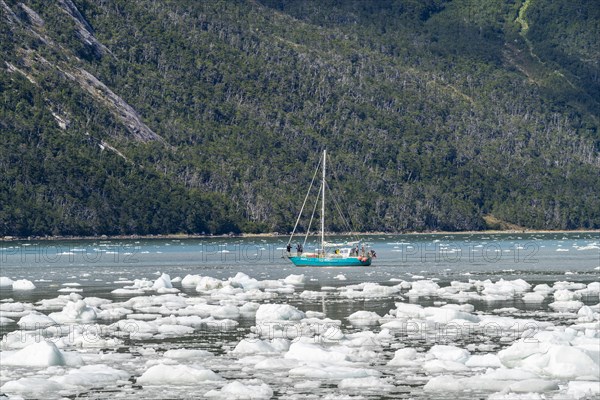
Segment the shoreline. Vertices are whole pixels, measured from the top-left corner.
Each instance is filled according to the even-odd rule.
[[[168,234],[146,235],[108,235],[86,236],[36,236],[24,237],[8,236],[0,237],[0,242],[29,241],[58,241],[62,240],[66,241],[75,240],[134,240],[138,239],[145,240],[164,240],[169,239],[173,240],[194,239],[237,238],[268,238],[288,237],[290,234],[282,234],[275,232],[270,233],[264,233],[252,234],[248,233],[236,234],[209,235],[193,234]],[[376,236],[387,235],[391,236],[406,235],[470,235],[479,234],[483,235],[488,234],[539,234],[562,233],[568,234],[575,233],[600,233],[600,229],[554,230],[516,229],[514,230],[492,230],[470,231],[427,231],[395,232],[370,232],[350,233],[346,232],[329,234],[335,236]]]

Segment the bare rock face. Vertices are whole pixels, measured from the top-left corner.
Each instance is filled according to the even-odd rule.
[[[123,125],[131,135],[132,139],[140,142],[159,141],[165,141],[144,123],[138,112],[121,97],[94,75],[85,69],[80,67],[81,63],[77,55],[70,53],[65,54],[65,49],[45,34],[44,27],[45,23],[41,16],[24,4],[19,5],[23,11],[25,17],[16,15],[4,1],[0,0],[0,7],[4,11],[3,16],[14,30],[22,29],[39,39],[51,50],[67,56],[56,58],[60,61],[50,61],[44,57],[35,49],[24,48],[17,51],[22,60],[18,66],[5,62],[8,72],[20,73],[34,84],[38,81],[37,77],[40,73],[53,70],[74,83],[91,95],[94,99],[108,109]],[[77,34],[80,40],[91,49],[93,54],[98,57],[108,54],[112,55],[109,49],[97,40],[93,33],[93,28],[85,19],[71,0],[60,0],[58,5],[68,18],[72,18],[77,28]],[[48,106],[52,111],[60,127],[64,129],[68,126],[69,120],[68,115],[60,115],[54,111],[55,105],[48,102]]]

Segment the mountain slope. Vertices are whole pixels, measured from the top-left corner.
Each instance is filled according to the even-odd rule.
[[[3,64],[0,68],[0,90],[4,97],[0,122],[7,145],[0,151],[1,184],[0,235],[270,231],[288,231],[313,171],[317,150],[328,147],[335,180],[330,185],[350,213],[355,230],[484,229],[484,214],[492,214],[510,223],[533,228],[600,228],[600,137],[598,131],[598,75],[596,38],[590,32],[598,9],[590,4],[564,3],[573,13],[554,24],[561,10],[543,8],[538,3],[498,5],[494,2],[444,1],[206,2],[184,1],[120,1],[105,3],[83,0],[10,2],[1,0],[0,37]],[[569,39],[561,51],[569,50],[576,61],[555,52],[563,30]],[[328,229],[343,229],[342,221],[332,220]]]

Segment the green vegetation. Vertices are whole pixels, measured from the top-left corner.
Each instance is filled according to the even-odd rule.
[[[233,1],[71,0],[0,1],[0,235],[208,233],[290,231],[321,150],[326,147],[331,155],[332,189],[350,215],[355,229],[379,231],[484,229],[491,222],[483,217],[490,214],[503,224],[542,229],[600,228],[599,33],[600,9],[594,2],[560,0],[547,4],[537,0],[509,2],[461,0],[295,1],[287,0]],[[343,230],[342,220],[329,221],[329,230]]]

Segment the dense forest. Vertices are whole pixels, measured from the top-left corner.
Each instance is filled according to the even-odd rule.
[[[479,230],[491,227],[490,220],[536,229],[600,228],[600,68],[600,2],[578,0],[527,1],[457,0],[240,0],[236,1],[150,0],[0,0],[0,236],[265,232],[290,232],[322,149],[329,149],[330,189],[350,217],[353,229],[363,231]],[[334,216],[326,225],[331,232],[347,230],[342,220]]]

